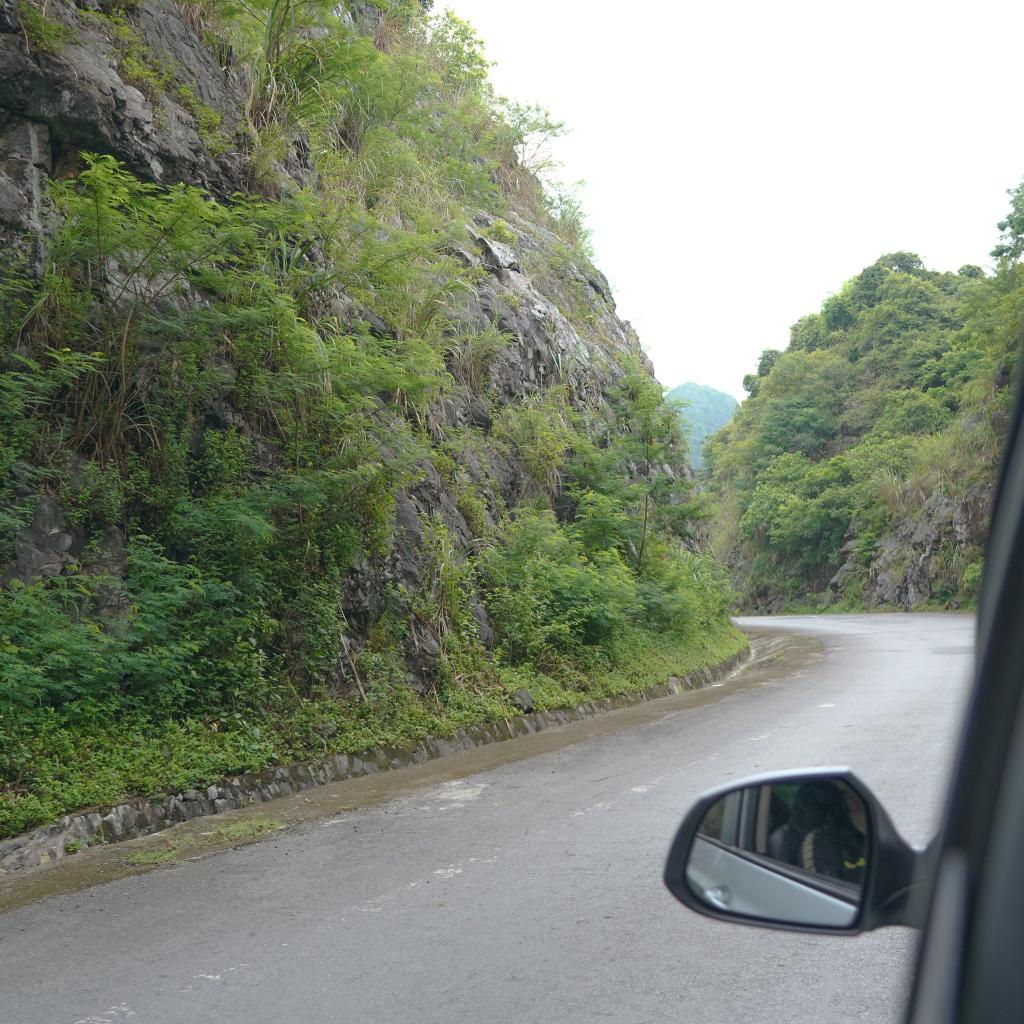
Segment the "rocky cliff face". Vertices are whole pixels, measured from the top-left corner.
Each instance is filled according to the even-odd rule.
[[[124,29],[112,37],[109,26],[93,16],[106,8],[96,0],[49,0],[46,27],[60,38],[56,46],[28,24],[29,5],[0,0],[0,244],[10,253],[28,254],[37,274],[41,271],[56,219],[48,193],[51,182],[73,177],[83,168],[82,152],[112,155],[142,180],[165,186],[186,182],[224,200],[253,188],[254,174],[244,124],[248,82],[229,52],[217,52],[203,41],[197,8],[168,0],[148,0],[120,6]],[[618,318],[606,279],[584,259],[571,255],[548,228],[512,210],[501,220],[480,210],[453,255],[472,271],[475,289],[455,304],[453,331],[497,326],[508,341],[483,363],[450,351],[445,359],[458,386],[447,393],[428,412],[426,427],[436,442],[451,428],[475,427],[487,434],[501,410],[557,385],[573,407],[600,423],[605,397],[622,375],[622,355],[648,366],[632,327]],[[386,589],[396,582],[415,593],[423,578],[423,523],[427,514],[440,517],[457,545],[465,549],[503,507],[517,502],[530,487],[529,475],[515,452],[496,444],[458,452],[456,476],[469,479],[484,495],[483,522],[468,522],[451,475],[446,480],[432,463],[422,465],[419,483],[398,495],[390,549],[385,557],[367,558],[349,573],[343,595],[344,613],[353,633],[343,641],[356,647],[379,614]],[[19,504],[34,503],[32,518],[16,538],[14,558],[3,571],[5,581],[55,576],[81,560],[88,539],[53,494],[39,492],[26,482],[15,493]],[[275,163],[276,189],[317,184],[304,137],[290,138]],[[419,623],[408,633],[407,652],[414,679],[430,678],[439,640]],[[341,282],[335,289],[336,308],[352,323],[369,323],[372,331],[386,337],[395,329],[374,311],[352,299]],[[90,556],[115,576],[123,570],[124,535],[114,527]],[[154,85],[126,57],[141,50],[175,75]],[[371,33],[382,17],[373,8],[355,4],[348,16]],[[485,609],[474,599],[473,609],[484,643],[492,636]],[[210,411],[211,420],[236,421],[230,406]]]
[[[550,231],[518,215],[501,222],[512,230],[501,243],[484,235],[496,218],[482,211],[468,233],[473,245],[459,250],[457,256],[479,273],[477,289],[459,310],[464,327],[483,330],[492,323],[515,341],[488,361],[486,388],[456,356],[448,361],[454,376],[470,386],[439,403],[433,411],[433,434],[440,441],[448,428],[476,427],[488,432],[500,412],[557,385],[565,389],[571,406],[592,416],[610,415],[603,400],[622,376],[618,355],[640,360],[654,374],[632,327],[617,316],[607,281],[597,269],[583,262],[561,263],[557,273],[540,280],[523,271],[532,256],[543,259],[559,242]],[[414,593],[423,580],[423,521],[436,513],[464,551],[470,548],[479,533],[479,524],[470,524],[459,507],[458,494],[432,465],[425,465],[423,482],[397,498],[396,523],[391,552],[383,565],[366,561],[350,577],[346,592],[346,617],[366,629],[379,614],[386,591],[395,582]],[[486,496],[485,527],[496,526],[497,509],[517,505],[532,488],[531,472],[508,450],[497,446],[458,452],[461,472]],[[438,638],[414,625],[406,645],[407,658],[418,680],[431,677],[439,650]],[[493,633],[483,606],[474,598],[472,604],[483,641],[489,642]],[[582,300],[587,306],[586,322],[568,318],[563,312]]]
[[[841,564],[838,570],[820,583],[819,588],[802,595],[803,600],[830,603],[851,603],[871,609],[896,609],[910,611],[926,606],[964,607],[962,595],[965,572],[973,561],[978,573],[971,585],[975,588],[980,580],[980,555],[985,546],[989,524],[991,496],[987,487],[973,486],[963,495],[955,498],[938,492],[927,497],[919,511],[901,518],[866,552],[852,532],[839,551]],[[792,607],[793,599],[766,587],[756,591],[749,588],[750,564],[738,547],[722,553],[729,563],[738,588],[748,587],[744,606],[755,614],[784,614]]]
[[[61,42],[48,50],[27,31],[15,0],[0,3],[0,218],[7,243],[28,232],[37,245],[44,244],[48,178],[72,176],[80,167],[80,150],[113,154],[142,178],[164,184],[188,181],[225,197],[244,185],[245,162],[235,150],[212,156],[202,140],[196,115],[170,94],[147,96],[119,73],[117,46],[88,14],[101,8],[99,4],[49,4],[49,13]],[[237,124],[244,97],[241,84],[229,69],[222,68],[188,25],[175,4],[146,2],[132,10],[132,22],[147,47],[174,63],[191,95],[224,117],[227,130]]]
[[[966,562],[964,554],[983,551],[987,535],[990,511],[990,495],[987,488],[973,487],[962,498],[954,499],[937,492],[925,501],[919,514],[899,521],[892,533],[881,538],[866,567],[849,546],[843,550],[849,557],[829,584],[834,594],[841,595],[859,578],[863,581],[860,590],[867,607],[894,607],[910,610],[924,603],[955,601]]]

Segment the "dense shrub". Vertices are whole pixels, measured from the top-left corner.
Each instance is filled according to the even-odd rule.
[[[492,549],[480,560],[487,604],[505,654],[512,665],[543,660],[547,655],[573,655],[589,645],[612,656],[639,607],[636,581],[615,550],[599,551],[588,557],[582,545],[561,528],[550,512],[535,513],[524,510],[507,529],[503,544]]]

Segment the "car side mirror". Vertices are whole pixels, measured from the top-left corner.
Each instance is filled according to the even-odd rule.
[[[708,793],[699,800],[684,819],[671,846],[663,878],[668,888],[687,907],[717,919],[790,930],[852,934],[892,924],[923,926],[924,880],[928,870],[928,854],[914,850],[899,836],[883,808],[867,787],[848,769],[836,768],[779,773],[756,777]]]

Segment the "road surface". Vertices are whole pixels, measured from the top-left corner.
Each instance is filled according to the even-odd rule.
[[[0,1023],[5,1024],[349,1024],[437,1024],[645,1022],[874,1022],[897,1021],[914,943],[913,933],[893,928],[853,939],[810,937],[723,925],[685,911],[661,888],[663,855],[680,817],[699,791],[751,772],[821,764],[849,764],[875,790],[908,840],[923,844],[934,827],[948,770],[970,665],[973,620],[955,615],[879,615],[740,620],[745,627],[793,630],[821,638],[825,656],[797,672],[650,723],[414,793],[393,802],[302,825],[245,848],[33,904],[0,916]]]

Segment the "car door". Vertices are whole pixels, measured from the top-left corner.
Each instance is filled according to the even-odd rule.
[[[975,683],[943,828],[934,845],[935,864],[931,902],[908,1014],[910,1024],[944,1024],[1017,1020],[1024,1015],[1024,688],[1024,405],[1019,391],[995,503],[979,610]]]

